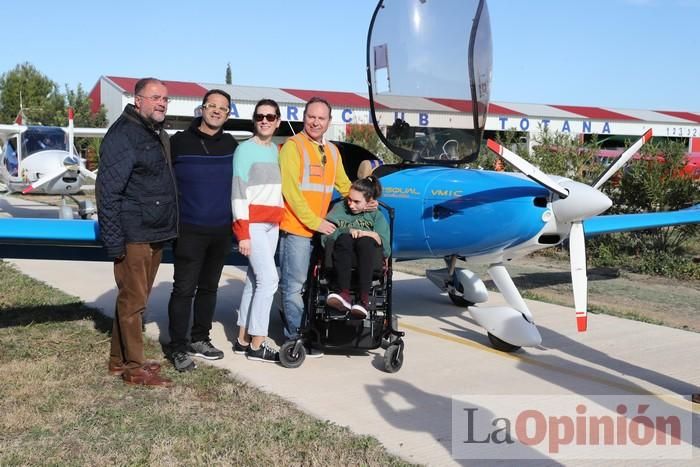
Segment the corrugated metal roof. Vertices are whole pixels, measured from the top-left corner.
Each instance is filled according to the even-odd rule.
[[[700,123],[700,115],[698,114],[688,112],[670,111],[656,111],[663,114],[664,114],[691,121],[696,123]]]
[[[631,122],[656,122],[678,124],[700,124],[700,114],[684,111],[668,111],[637,109],[618,109],[582,106],[499,102],[491,102],[489,108],[489,116],[519,116],[531,118],[586,119],[613,120]],[[323,97],[335,108],[341,107],[369,109],[369,95],[360,93],[232,85],[213,83],[196,83],[176,81],[164,81],[168,87],[170,95],[176,97],[200,97],[208,90],[214,88],[222,89],[229,93],[234,100],[257,102],[261,98],[271,98],[282,104],[302,105],[313,96]],[[428,98],[408,96],[378,95],[375,102],[378,110],[451,112],[471,112],[471,102],[466,100],[438,98]],[[128,94],[132,94],[137,78],[114,77],[104,77]]]
[[[287,92],[305,101],[307,101],[313,97],[317,96],[327,100],[331,106],[344,106],[360,108],[369,108],[370,104],[368,99],[358,94],[346,92],[309,90],[289,89],[283,88],[283,91]],[[383,108],[384,106],[378,103],[377,108]]]
[[[580,115],[565,111],[557,108],[542,104],[522,103],[499,103],[499,105],[518,112],[522,115],[527,116],[533,116],[565,119],[572,118],[580,118]],[[501,115],[493,112],[490,112],[491,115]]]
[[[598,107],[577,106],[565,105],[552,105],[554,107],[574,113],[587,118],[606,120],[615,120],[636,121],[638,119],[631,116],[619,113],[611,110]]]
[[[401,96],[389,95],[380,95],[375,97],[375,102],[383,105],[388,109],[405,110],[441,111],[445,112],[454,111],[452,109],[422,97]],[[360,94],[367,99],[369,99],[369,94]]]
[[[192,82],[172,81],[162,80],[168,88],[168,94],[172,97],[201,97],[207,90],[198,84]],[[139,78],[118,77],[110,76],[105,77],[128,94],[133,94],[135,85]]]
[[[232,85],[209,83],[202,83],[202,85],[208,89],[219,89],[223,90],[231,95],[232,99],[237,100],[243,100],[252,102],[256,102],[261,99],[266,98],[272,99],[280,103],[304,104],[306,101],[284,91],[284,90],[277,88],[250,86]]]

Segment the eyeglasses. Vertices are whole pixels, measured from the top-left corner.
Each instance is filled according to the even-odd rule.
[[[218,110],[224,113],[228,114],[230,111],[229,107],[218,106],[215,104],[210,102],[203,105],[202,106],[203,108],[211,111],[216,110]]]
[[[162,96],[156,95],[152,96],[136,95],[139,97],[150,100],[153,102],[162,102],[166,104],[170,102],[170,98],[166,96]]]
[[[322,145],[318,145],[319,150],[322,156],[321,161],[323,166],[324,165],[327,163],[327,158],[325,152],[324,146]]]
[[[260,122],[264,119],[265,119],[269,122],[273,122],[277,120],[277,115],[273,114],[259,114],[255,113],[253,117],[256,122]]]

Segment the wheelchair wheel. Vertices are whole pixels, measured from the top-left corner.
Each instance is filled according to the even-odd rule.
[[[292,340],[284,343],[280,348],[279,355],[281,364],[287,368],[297,368],[303,364],[306,356],[306,351],[303,345],[299,345],[299,350],[295,352],[295,349],[297,342]]]
[[[401,368],[403,364],[403,352],[400,344],[391,344],[386,350],[384,356],[384,370],[389,373],[393,373],[398,372]]]

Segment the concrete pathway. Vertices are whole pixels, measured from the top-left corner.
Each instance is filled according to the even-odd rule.
[[[454,396],[463,395],[477,401],[485,395],[511,395],[515,401],[521,395],[661,395],[697,393],[700,384],[698,365],[700,334],[601,315],[590,316],[588,333],[578,334],[572,309],[528,300],[543,337],[542,347],[506,354],[492,349],[483,330],[477,326],[466,311],[456,307],[424,278],[395,272],[394,308],[406,333],[405,364],[400,372],[391,375],[381,371],[383,353],[382,349],[350,355],[328,354],[322,359],[309,359],[298,369],[286,369],[280,366],[247,361],[243,356],[232,354],[232,344],[236,335],[235,312],[242,290],[245,269],[226,267],[220,283],[220,297],[214,320],[213,343],[225,351],[225,358],[212,364],[230,371],[234,376],[262,389],[279,395],[319,418],[350,427],[353,432],[375,436],[390,451],[412,462],[433,465],[485,465],[484,461],[456,460],[452,457],[452,401]],[[81,299],[111,316],[116,292],[110,263],[26,260],[11,261],[23,272]],[[147,332],[152,338],[167,342],[167,302],[171,289],[172,265],[162,265],[155,283],[147,316]],[[700,422],[695,407],[692,457],[700,459]],[[668,460],[658,459],[654,461],[625,461],[624,465],[668,465]],[[565,465],[610,465],[610,461],[564,461]],[[273,314],[271,333],[279,342],[280,320]],[[493,293],[489,305],[503,303],[501,296]],[[552,459],[532,461],[531,465],[556,464]],[[692,459],[673,461],[673,465],[693,465]],[[523,465],[523,461],[504,461],[504,465]]]

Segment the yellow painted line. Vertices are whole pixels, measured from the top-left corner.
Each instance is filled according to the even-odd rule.
[[[474,349],[487,352],[502,358],[518,361],[559,373],[595,382],[622,390],[632,394],[654,396],[685,410],[698,410],[696,407],[690,408],[693,404],[689,401],[679,400],[666,394],[656,394],[644,389],[633,383],[626,384],[610,380],[606,378],[593,375],[583,372],[558,366],[544,362],[533,356],[502,352],[482,344],[459,337],[435,331],[407,323],[405,319],[400,321],[399,327],[405,329],[447,341],[470,347]]]

